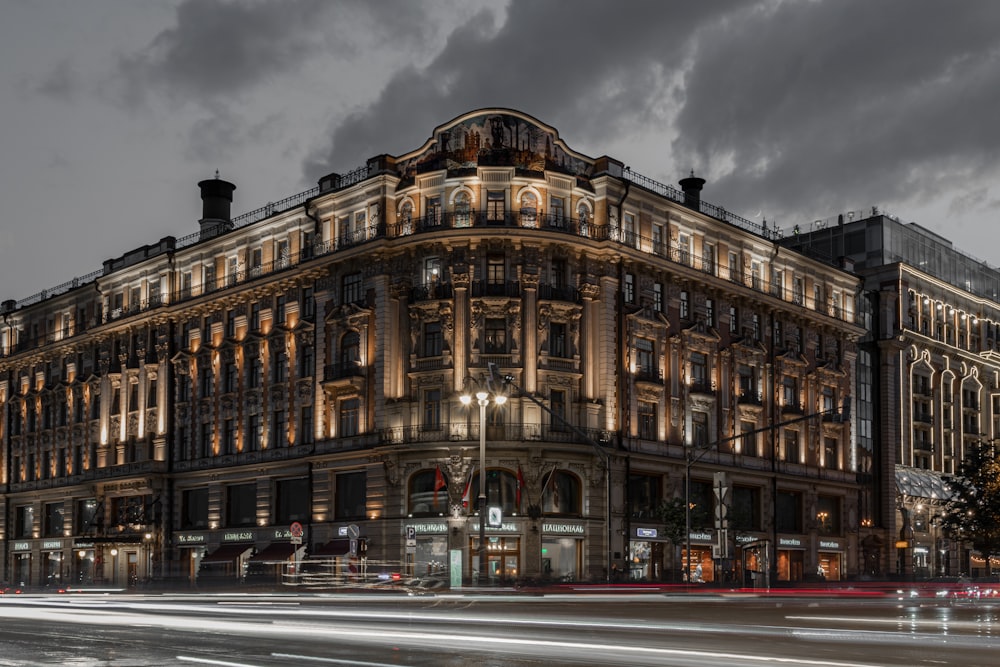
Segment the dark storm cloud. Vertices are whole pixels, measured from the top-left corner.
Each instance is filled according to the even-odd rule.
[[[282,74],[294,75],[303,64],[322,55],[333,58],[332,67],[362,63],[365,53],[373,44],[405,46],[422,40],[430,30],[428,9],[450,3],[372,2],[361,0],[261,0],[250,2],[215,0],[187,0],[178,7],[176,25],[160,32],[142,52],[121,57],[118,68],[123,86],[119,93],[129,103],[141,102],[150,92],[164,92],[180,101],[221,99],[250,91]]]
[[[425,69],[408,68],[396,74],[376,101],[346,119],[333,121],[331,129],[332,145],[315,152],[304,166],[311,180],[328,171],[349,168],[380,152],[401,153],[420,146],[435,126],[466,111],[487,106],[514,107],[564,130],[571,127],[578,136],[565,138],[576,148],[584,136],[597,135],[594,146],[601,146],[600,136],[612,132],[628,133],[637,125],[660,121],[673,93],[669,84],[684,65],[692,37],[717,15],[743,3],[665,3],[658,0],[621,3],[591,0],[568,3],[545,0],[514,0],[507,9],[506,19],[498,28],[490,12],[482,12],[453,32],[443,52]]]
[[[892,200],[937,197],[996,163],[1000,134],[995,131],[995,114],[1000,105],[1000,5],[992,2],[868,1],[765,4],[738,23],[722,21],[700,43],[685,82],[684,108],[677,119],[676,153],[693,155],[702,170],[719,177],[706,187],[705,198],[722,197],[728,205],[794,217],[778,221],[785,226],[809,218]]]

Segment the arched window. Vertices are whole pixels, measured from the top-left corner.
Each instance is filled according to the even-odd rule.
[[[471,214],[471,199],[469,193],[465,191],[461,191],[456,194],[454,201],[454,227],[470,227],[472,223]]]
[[[579,223],[579,227],[581,236],[589,236],[589,229],[591,214],[590,208],[585,201],[580,201],[577,208],[577,216]]]
[[[413,205],[410,200],[406,200],[400,207],[398,216],[400,225],[400,236],[413,234],[413,226],[412,222],[413,214]]]
[[[517,479],[515,474],[505,469],[487,469],[486,478],[486,484],[487,506],[500,506],[505,517],[521,511],[517,506],[519,498],[523,506],[527,499],[519,497]],[[470,515],[478,510],[478,504],[480,475],[478,469],[470,483],[467,504]]]
[[[548,515],[569,515],[578,516],[582,514],[581,484],[578,477],[566,471],[557,469],[545,477],[543,482],[542,507],[543,512]]]
[[[412,475],[409,482],[408,499],[408,514],[415,517],[422,516],[444,516],[448,510],[449,501],[447,477],[439,468],[421,470]]]
[[[533,228],[537,227],[537,197],[532,191],[526,191],[521,194],[520,201],[520,215],[522,227]]]

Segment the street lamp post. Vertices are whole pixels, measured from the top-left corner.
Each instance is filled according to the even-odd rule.
[[[483,585],[488,576],[485,529],[486,525],[487,504],[486,485],[486,459],[485,455],[486,447],[486,410],[491,398],[496,405],[503,405],[506,401],[506,395],[492,391],[489,382],[479,386],[473,395],[465,393],[459,397],[463,405],[470,405],[474,397],[478,404],[480,413],[479,436],[479,450],[480,472],[478,501],[479,515],[479,585]]]

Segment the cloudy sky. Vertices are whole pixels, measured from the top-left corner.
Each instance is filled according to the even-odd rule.
[[[597,0],[0,0],[0,299],[21,299],[100,268],[103,261],[160,238],[195,233],[201,210],[196,182],[216,173],[236,184],[234,215],[310,188],[325,173],[350,170],[378,153],[403,154],[425,142],[434,127],[470,110],[494,105],[519,109],[558,129],[568,146],[593,157],[610,154],[648,177],[672,184],[692,170],[708,180],[703,199],[786,229],[850,210],[882,210],[940,233],[971,255],[1000,265],[1000,119],[1000,3],[992,0],[741,0],[735,1]]]

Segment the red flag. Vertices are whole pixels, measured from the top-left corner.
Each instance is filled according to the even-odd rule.
[[[475,472],[475,466],[473,466],[470,472],[464,492],[462,498],[463,507],[468,508],[469,506],[472,480]]]
[[[434,505],[436,509],[438,502],[438,491],[446,486],[444,478],[439,466],[438,465],[435,472],[434,489]]]
[[[516,497],[516,506],[518,513],[521,509],[522,487],[524,486],[524,479],[522,471],[520,466],[518,463],[517,474]]]

